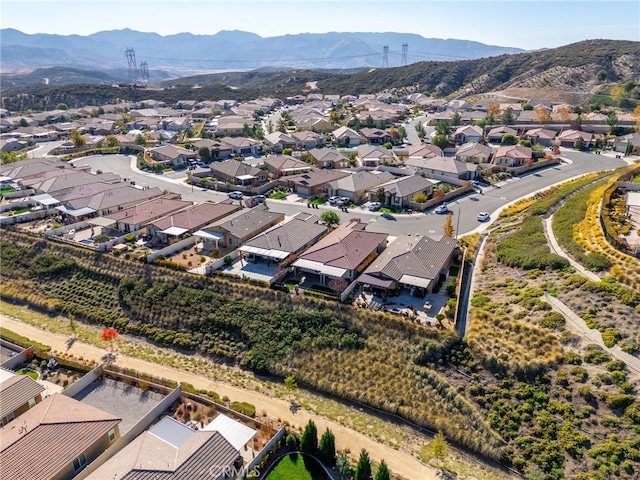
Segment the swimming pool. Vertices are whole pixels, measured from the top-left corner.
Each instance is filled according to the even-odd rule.
[[[94,245],[94,241],[89,239],[83,239],[78,242],[87,245]]]

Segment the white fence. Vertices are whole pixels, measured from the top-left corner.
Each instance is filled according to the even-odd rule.
[[[357,287],[358,283],[357,279],[356,279],[340,294],[340,298],[341,302],[345,302],[345,299],[346,301],[348,295],[352,293]]]
[[[96,380],[102,377],[103,371],[103,365],[101,364],[85,374],[77,381],[70,385],[62,391],[62,394],[72,398]]]
[[[150,263],[154,260],[161,256],[169,256],[179,251],[192,247],[197,242],[197,237],[192,236],[174,243],[160,250],[155,252],[147,257],[147,262]]]

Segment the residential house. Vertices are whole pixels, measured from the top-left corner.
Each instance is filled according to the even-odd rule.
[[[286,155],[271,155],[264,160],[264,164],[268,172],[272,173],[274,178],[279,178],[283,176],[294,175],[308,172],[314,169],[313,166],[293,157]]]
[[[179,132],[188,129],[191,125],[191,119],[184,117],[169,117],[159,122],[159,126],[164,130],[175,132]]]
[[[490,129],[487,135],[487,142],[492,143],[501,143],[503,135],[510,134],[517,138],[517,130],[506,126],[500,126]]]
[[[334,149],[313,149],[308,152],[320,169],[336,169],[349,168],[350,164],[350,159],[343,153]]]
[[[460,111],[469,109],[471,107],[470,103],[464,100],[452,100],[448,102],[447,102],[445,106],[446,109],[450,111]]]
[[[0,420],[3,427],[42,401],[42,393],[45,389],[42,385],[37,382],[27,375],[18,375],[6,369],[0,368]],[[0,472],[2,467],[0,465]]]
[[[181,423],[169,416],[165,416],[151,428],[138,436],[121,450],[87,476],[87,480],[169,480],[194,479],[205,476],[211,480],[226,480],[230,478],[229,472],[242,470],[243,461],[239,451],[244,447],[232,444],[235,438],[245,439],[248,435],[244,429],[250,430],[253,437],[255,431],[237,422],[241,429],[236,426],[211,430],[195,430]]]
[[[59,393],[54,393],[21,415],[20,419],[3,428],[0,437],[0,477],[8,479],[40,479],[63,480],[71,479],[112,445],[120,436],[118,425],[121,419]]]
[[[317,281],[323,285],[327,285],[331,280],[340,279],[349,283],[354,280],[385,247],[387,240],[387,234],[365,231],[366,224],[355,220],[338,225],[335,229],[304,252],[299,257],[292,265],[296,273],[309,277],[313,276],[313,281]]]
[[[364,127],[360,129],[360,134],[364,139],[365,143],[372,145],[382,145],[393,140],[391,136],[387,131],[381,129]]]
[[[360,145],[361,141],[360,134],[354,130],[346,126],[342,126],[332,132],[332,136],[334,140],[338,146],[348,147],[352,147]]]
[[[466,143],[472,141],[479,142],[483,140],[483,130],[481,127],[473,125],[464,125],[458,127],[452,135],[453,140],[457,143],[460,144]]]
[[[239,205],[235,204],[229,199],[219,203],[208,202],[204,202],[196,204],[157,219],[149,223],[147,229],[149,235],[159,239],[160,243],[170,243],[171,240],[178,239],[183,235],[187,233],[192,234],[196,231],[233,213],[240,209]]]
[[[476,165],[471,163],[462,162],[454,158],[438,156],[439,157],[414,158],[410,158],[405,161],[405,165],[413,170],[417,174],[425,175],[440,180],[456,179],[459,180],[473,180],[478,174],[478,169]]]
[[[19,180],[18,183],[22,188],[32,188],[38,194],[49,194],[53,197],[60,198],[62,197],[78,186],[96,183],[118,183],[122,181],[120,177],[110,172],[106,172],[99,175],[90,174],[82,170],[65,170],[47,171],[41,175]]]
[[[65,216],[80,217],[93,214],[104,216],[162,195],[162,191],[159,187],[147,188],[139,188],[123,182],[114,184],[108,183],[94,183],[86,185],[79,185],[60,198],[61,207],[56,208]]]
[[[148,152],[152,159],[159,163],[166,165],[170,165],[174,167],[178,167],[186,165],[190,159],[197,159],[197,152],[189,150],[173,145],[164,145],[159,147],[149,149]]]
[[[478,164],[484,164],[489,163],[493,152],[491,148],[485,145],[475,142],[469,142],[460,146],[456,152],[455,159],[462,162]]]
[[[255,124],[255,122],[252,117],[229,114],[225,114],[217,118],[217,126],[215,130],[216,135],[219,136],[223,135],[225,136],[234,137],[241,136],[245,130],[245,125],[251,127]]]
[[[333,196],[346,197],[350,198],[353,203],[359,203],[367,199],[367,192],[376,186],[387,182],[393,179],[394,175],[388,172],[370,171],[363,170],[330,182],[324,188],[325,196]]]
[[[626,135],[620,136],[615,138],[613,144],[613,149],[618,152],[628,155],[636,155],[640,153],[640,133],[631,133]]]
[[[232,156],[232,148],[216,140],[206,139],[201,139],[193,143],[193,145],[197,151],[202,147],[210,148],[209,149],[211,153],[211,158],[214,160],[229,158]]]
[[[429,196],[433,194],[433,185],[439,183],[439,181],[427,178],[420,175],[412,175],[395,179],[375,187],[368,192],[369,201],[381,201],[381,195],[384,191],[384,199],[381,203],[397,208],[409,208],[411,202],[417,194],[422,194]]]
[[[270,134],[265,135],[264,140],[265,145],[271,147],[273,151],[277,153],[281,153],[284,149],[289,148],[293,150],[296,146],[296,140],[291,136],[285,133],[277,131]]]
[[[449,110],[445,110],[437,113],[430,118],[428,120],[425,124],[425,126],[433,126],[437,125],[441,121],[451,121],[453,117],[453,112]]]
[[[378,290],[382,290],[387,293],[404,289],[411,291],[418,288],[422,294],[433,291],[435,285],[439,283],[440,274],[447,271],[455,254],[456,242],[454,238],[445,235],[423,236],[399,235],[373,262],[358,279],[358,283],[367,284]]]
[[[420,158],[438,156],[444,156],[443,152],[441,148],[435,145],[429,144],[419,144],[421,145],[416,145],[409,148],[408,153],[408,158]]]
[[[528,162],[532,161],[532,148],[521,145],[511,145],[509,146],[501,146],[496,152],[492,161],[494,165],[510,168],[522,166]]]
[[[583,148],[590,148],[594,135],[590,133],[571,129],[569,129],[561,132],[558,136],[558,140],[560,147],[575,148],[579,145],[579,139],[582,139]]]
[[[12,138],[8,139],[0,139],[0,151],[7,153],[10,152],[16,152],[24,149],[28,147],[27,141]]]
[[[314,131],[305,130],[305,131],[296,132],[291,135],[296,143],[296,149],[303,150],[309,150],[320,147],[324,145],[324,137]]]
[[[221,247],[235,249],[239,247],[248,240],[265,231],[285,219],[283,214],[268,211],[264,206],[260,205],[253,208],[246,208],[236,212],[218,221],[204,227],[202,230],[210,234],[214,237],[217,249]]]
[[[557,132],[553,130],[541,128],[534,128],[526,131],[523,136],[523,139],[527,139],[531,141],[532,144],[538,144],[543,146],[548,147],[552,146],[553,140],[556,136]]]
[[[214,177],[221,181],[226,182],[232,185],[241,185],[245,186],[250,185],[260,185],[266,182],[267,178],[265,171],[247,164],[232,159],[224,161],[211,163],[210,168]]]
[[[168,194],[143,202],[139,203],[133,206],[110,214],[104,217],[116,221],[114,228],[125,233],[137,231],[157,219],[192,205],[192,203],[180,199],[180,195],[176,194]]]
[[[294,216],[272,227],[268,230],[246,241],[239,249],[245,257],[254,258],[259,258],[264,261],[282,262],[299,253],[317,242],[327,231],[327,227],[318,223],[320,217],[302,212],[300,212]]]
[[[349,175],[349,172],[339,170],[324,169],[307,172],[303,174],[281,177],[280,183],[292,188],[298,195],[305,196],[312,196],[322,194],[326,185],[330,182]]]
[[[398,158],[393,150],[377,145],[360,145],[357,150],[359,160],[362,165],[368,167],[376,167],[385,164],[385,165],[398,163]]]
[[[262,152],[262,144],[258,141],[254,139],[245,137],[239,137],[235,138],[229,137],[224,137],[219,140],[221,144],[231,149],[232,155],[243,156],[259,156]]]
[[[197,102],[196,100],[179,100],[174,104],[173,108],[176,110],[186,110],[190,111],[193,110]]]

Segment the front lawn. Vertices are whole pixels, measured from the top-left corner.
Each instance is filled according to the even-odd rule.
[[[5,188],[0,190],[0,195],[2,195],[13,192],[14,191],[13,188]]]
[[[36,372],[28,369],[23,368],[17,371],[17,373],[20,375],[26,375],[30,377],[34,380],[38,380],[39,376],[40,375]]]
[[[269,198],[278,200],[287,198],[288,195],[284,193],[280,192],[277,192],[270,195],[269,194]]]
[[[281,459],[273,470],[267,475],[266,480],[329,480],[322,468],[313,458],[302,456],[304,455],[294,453],[286,456]]]

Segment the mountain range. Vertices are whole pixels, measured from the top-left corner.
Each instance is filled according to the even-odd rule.
[[[197,35],[186,33],[165,36],[126,29],[99,32],[91,35],[26,34],[13,28],[0,29],[2,70],[60,66],[107,72],[114,69],[126,70],[128,66],[125,49],[134,48],[137,63],[147,61],[152,80],[156,70],[179,72],[175,76],[204,72],[234,70],[247,70],[265,67],[308,69],[331,69],[381,67],[384,62],[384,47],[388,46],[386,66],[392,67],[421,61],[474,59],[524,51],[517,48],[494,46],[466,40],[425,38],[415,34],[393,33],[336,33],[286,35],[266,38],[244,31],[221,31],[212,35]],[[403,45],[408,45],[404,56]]]

